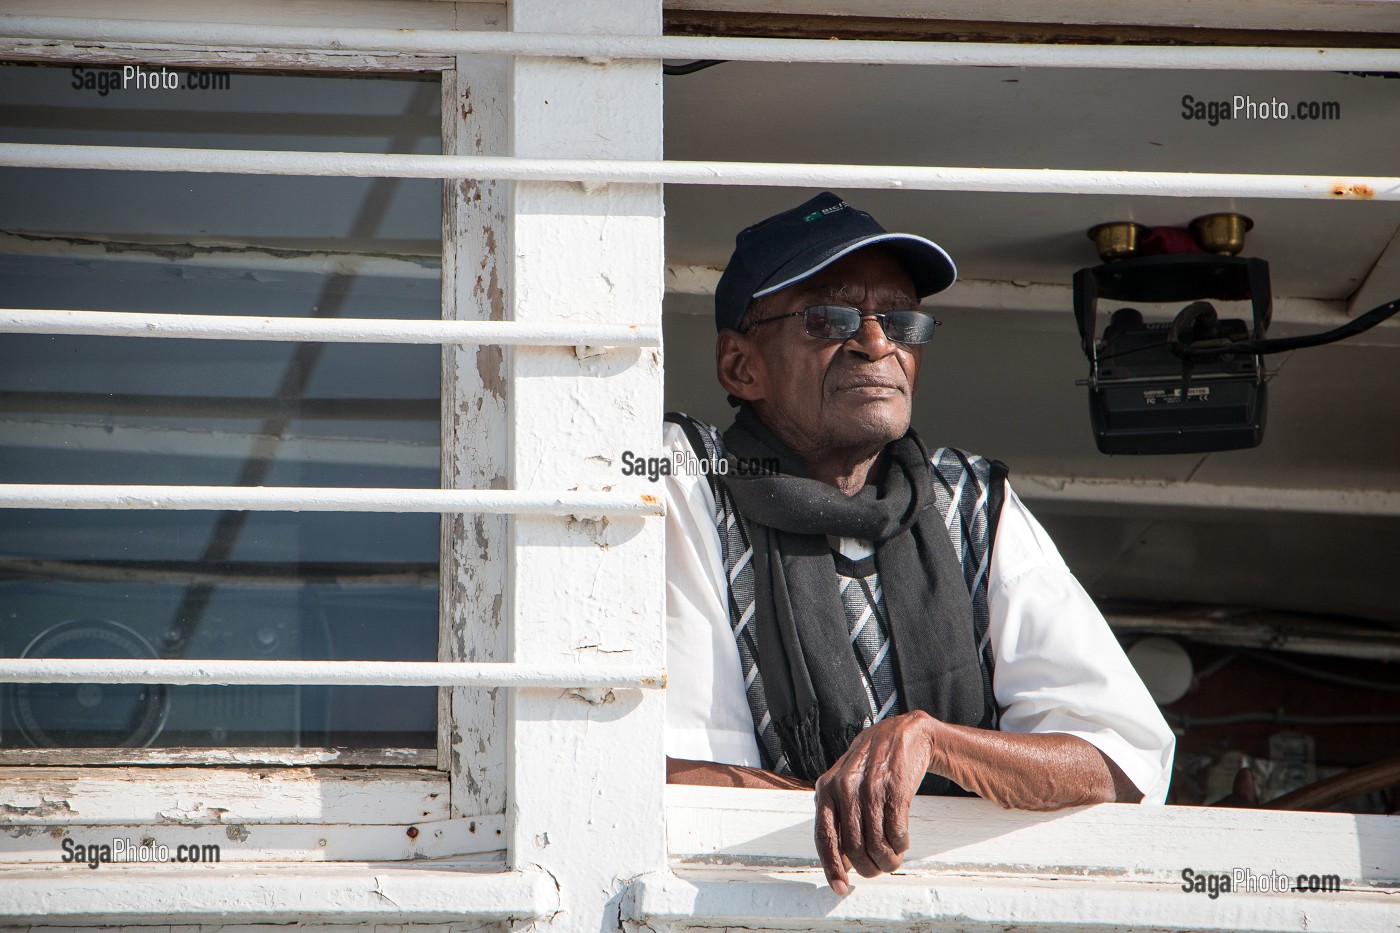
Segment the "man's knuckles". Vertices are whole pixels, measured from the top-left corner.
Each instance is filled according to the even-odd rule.
[[[867,783],[864,773],[854,770],[846,770],[839,774],[835,782],[845,800],[852,801],[858,799],[863,788]]]

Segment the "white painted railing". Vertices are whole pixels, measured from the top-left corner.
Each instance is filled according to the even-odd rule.
[[[457,512],[486,514],[603,516],[625,514],[664,515],[664,505],[660,495],[578,491],[535,491],[341,487],[279,487],[27,484],[0,484],[0,508],[194,510],[437,513]]]
[[[665,672],[624,665],[525,664],[509,662],[427,662],[271,660],[0,658],[0,683],[121,683],[187,685],[280,685],[441,686],[567,688],[664,688]]]
[[[812,848],[814,810],[811,793],[672,785],[666,788],[666,826],[672,871],[638,879],[630,918],[662,933],[696,928],[695,917],[704,915],[706,928],[917,931],[929,930],[1080,929],[1218,931],[1389,932],[1395,929],[1394,891],[1400,880],[1400,844],[1395,817],[1369,814],[1271,812],[1251,809],[1104,804],[1049,812],[1004,810],[982,799],[917,797],[908,815],[911,845],[898,872],[872,879],[853,878],[853,891],[842,899],[826,888]],[[1275,873],[1291,883],[1303,876],[1336,873],[1340,889],[1331,894],[1234,888],[1217,899],[1182,889],[1183,868],[1202,874]]]
[[[1096,194],[1138,196],[1400,200],[1400,176],[1356,177],[1337,175],[1283,175],[835,164],[545,158],[92,146],[0,144],[0,167],[34,167],[93,170],[292,175],[330,177],[387,177],[549,182],[578,182],[588,185],[621,184],[667,184],[960,191],[1056,194]]]
[[[73,872],[32,871],[15,877],[0,877],[0,904],[4,905],[7,921],[22,929],[34,926],[122,929],[121,924],[146,926],[207,925],[212,931],[233,925],[344,924],[370,930],[376,925],[431,924],[435,926],[492,924],[508,930],[533,918],[543,921],[558,912],[558,881],[546,870],[532,866],[505,872],[483,872],[473,863],[433,863],[431,868],[369,866],[362,864],[324,865],[297,871],[238,872],[222,865],[217,876],[203,872],[183,866],[140,866],[141,871],[113,869]],[[79,837],[92,843],[105,838],[97,834]],[[171,828],[162,827],[162,840],[172,834]]]
[[[189,23],[0,15],[0,37],[86,42],[191,45],[203,48],[304,49],[420,54],[465,54],[576,58],[591,60],[721,59],[734,61],[813,62],[840,64],[1002,66],[1149,69],[1260,70],[1283,71],[1400,70],[1400,49],[1374,49],[1080,45],[1035,45],[1019,43],[951,43],[872,40],[825,40],[619,35],[584,35],[543,33],[249,25],[225,23]]]
[[[261,317],[248,315],[208,315],[33,309],[0,309],[0,333],[16,333],[275,341],[406,344],[461,343],[521,346],[660,346],[660,329],[624,325],[560,323],[556,324],[489,321]]]
[[[0,659],[0,683],[92,683],[441,686],[556,688],[663,687],[665,672],[623,665],[551,665],[511,663],[137,659]],[[567,516],[664,515],[662,500],[654,495],[579,491],[7,484],[0,486],[0,508],[476,513]],[[404,344],[483,344],[521,346],[659,347],[660,328],[613,324],[434,320],[285,318],[244,315],[153,314],[39,309],[4,309],[0,311],[0,332],[134,337]],[[306,175],[321,174],[323,159],[268,159],[277,153],[234,152],[235,162],[220,161],[217,152],[90,148],[100,152],[60,154],[61,147],[4,146],[6,166],[79,168],[86,158],[108,168],[125,168],[132,157],[160,170],[235,172],[251,167],[260,172]],[[352,169],[371,176],[395,176],[382,165],[361,165],[351,156]]]

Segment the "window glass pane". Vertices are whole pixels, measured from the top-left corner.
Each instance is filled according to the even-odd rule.
[[[438,516],[414,514],[0,509],[0,653],[7,656],[433,660],[436,656]],[[439,347],[0,334],[0,483],[408,487],[439,486]],[[293,317],[437,319],[440,315],[440,184],[434,181],[0,169],[0,304],[6,307]],[[120,74],[51,67],[0,66],[0,141],[167,147],[439,153],[439,87],[435,78],[327,77],[225,73],[227,82],[172,69],[178,88],[119,88]],[[13,685],[0,694],[0,747],[186,746],[434,747],[436,694],[432,688]]]

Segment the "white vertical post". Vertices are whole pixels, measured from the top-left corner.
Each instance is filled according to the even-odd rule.
[[[503,515],[449,513],[442,515],[439,660],[454,661],[508,661],[507,522]],[[441,479],[443,488],[507,488],[507,461],[506,348],[489,345],[443,346]],[[443,318],[454,320],[506,320],[505,293],[509,266],[508,182],[447,179],[443,191]],[[452,817],[503,814],[506,796],[506,690],[457,687],[439,690],[439,768],[449,771]],[[509,58],[503,56],[464,55],[442,76],[442,152],[449,155],[508,155]],[[503,11],[472,9],[459,11],[457,16],[475,15],[480,21],[461,26],[504,28]]]
[[[546,924],[550,929],[617,930],[623,885],[631,878],[663,869],[663,695],[656,691],[569,691],[512,690],[508,817],[511,866],[539,865],[552,874],[559,886],[561,911]],[[513,658],[518,661],[565,661],[604,665],[620,662],[661,664],[663,656],[663,523],[654,519],[616,516],[605,521],[517,516],[512,521]],[[663,281],[662,194],[660,185],[516,182],[512,194],[511,304],[516,321],[569,320],[659,325]],[[655,492],[644,480],[621,476],[621,451],[654,450],[659,443],[662,408],[660,351],[644,349],[515,348],[508,394],[512,409],[511,466],[514,488],[627,488]],[[640,159],[661,157],[661,62],[517,58],[512,73],[513,156]],[[517,0],[510,5],[514,31],[659,35],[662,9],[658,0]]]

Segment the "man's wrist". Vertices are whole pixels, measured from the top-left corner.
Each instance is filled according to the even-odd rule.
[[[946,730],[943,722],[922,710],[916,710],[906,715],[912,719],[921,736],[926,751],[925,772],[943,774],[942,767],[946,765],[942,739]]]

